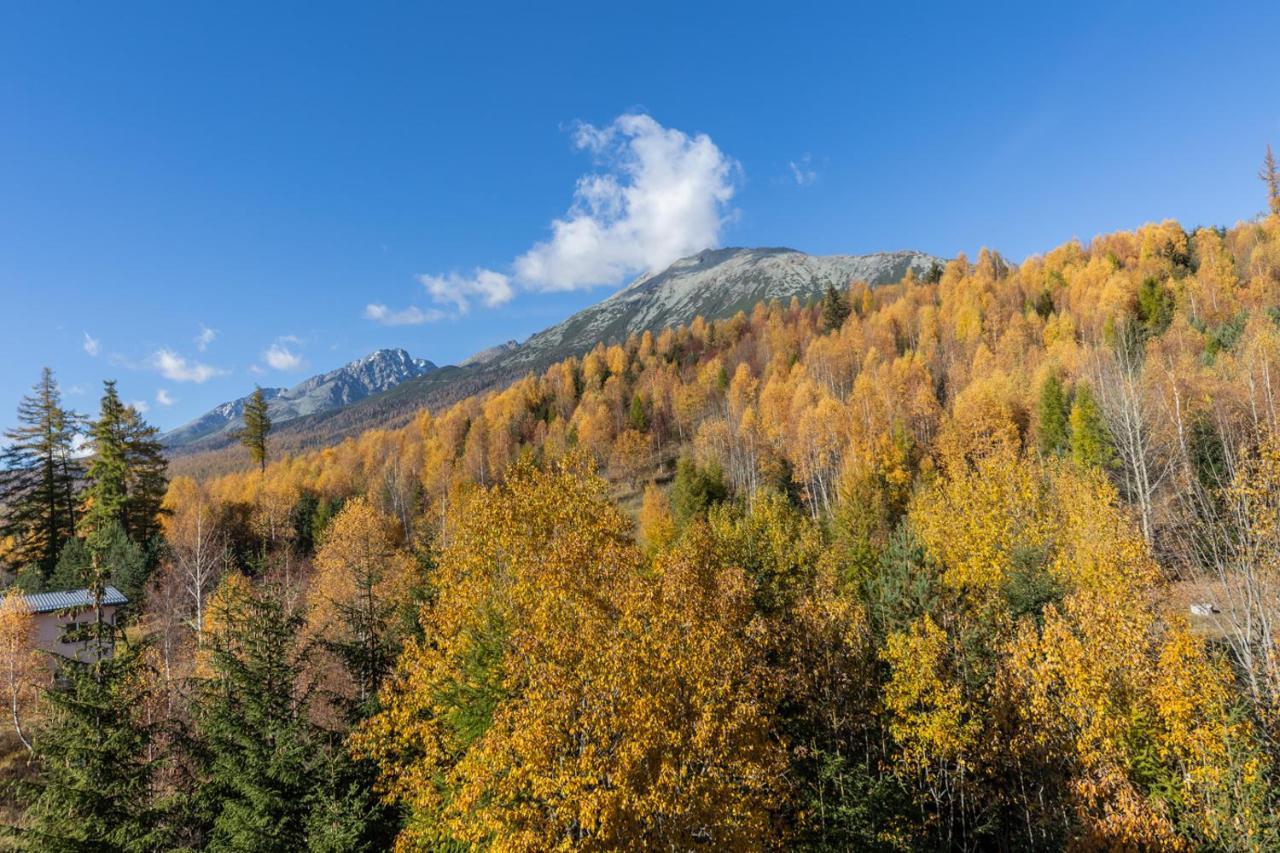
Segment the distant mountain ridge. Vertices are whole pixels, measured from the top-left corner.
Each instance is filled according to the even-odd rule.
[[[821,297],[830,285],[842,289],[859,280],[873,286],[897,282],[910,271],[921,278],[944,259],[914,251],[851,255],[814,256],[790,248],[730,248],[705,251],[677,261],[661,271],[642,275],[612,295],[519,343],[511,341],[479,351],[458,365],[424,368],[414,376],[403,365],[412,359],[402,350],[384,350],[374,354],[397,353],[395,379],[345,402],[326,396],[327,405],[300,405],[295,401],[301,388],[325,386],[327,378],[359,366],[365,359],[285,391],[273,388],[270,407],[276,425],[272,438],[278,453],[331,444],[374,427],[393,427],[405,422],[423,407],[439,408],[473,394],[504,385],[568,357],[583,354],[601,343],[621,342],[631,335],[691,323],[698,315],[708,320],[723,319],[770,300],[811,302]],[[230,444],[243,407],[243,399],[228,403],[165,436],[172,454],[191,454],[217,450]]]
[[[378,350],[339,368],[307,379],[291,388],[262,388],[274,426],[282,425],[294,419],[338,409],[394,387],[407,380],[425,375],[438,368],[429,360],[412,358],[403,348]],[[228,435],[242,425],[246,396],[220,405],[190,422],[165,434],[161,439],[167,447],[179,447],[220,435]]]
[[[728,318],[740,310],[747,311],[762,301],[799,299],[803,302],[820,298],[830,285],[842,289],[856,281],[876,285],[899,281],[909,270],[921,277],[942,260],[932,255],[911,251],[857,255],[814,256],[790,248],[728,248],[706,251],[678,260],[660,272],[645,274],[606,299],[529,338],[524,344],[493,359],[491,365],[539,367],[591,349],[598,342],[618,342],[633,334],[688,324],[700,315],[706,319]]]

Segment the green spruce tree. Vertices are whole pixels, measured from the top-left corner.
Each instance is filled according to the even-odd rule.
[[[166,464],[155,427],[146,423],[137,410],[121,401],[114,381],[106,381],[99,416],[90,427],[90,447],[93,453],[88,472],[89,483],[86,493],[86,523],[90,530],[101,528],[105,531],[117,523],[138,545],[147,545],[159,535],[162,504],[167,487]]]
[[[168,489],[167,460],[158,437],[158,428],[144,420],[136,408],[129,406],[126,410],[123,430],[128,470],[128,490],[124,523],[125,531],[139,546],[146,547],[158,540],[162,532],[161,519],[165,512],[163,502]]]
[[[641,432],[647,432],[650,421],[648,409],[642,396],[638,393],[633,395],[630,405],[628,416],[628,421],[631,428]]]
[[[88,485],[85,491],[84,526],[90,539],[96,534],[105,538],[113,523],[125,523],[128,500],[128,462],[124,431],[126,408],[118,394],[115,381],[109,380],[104,383],[104,393],[101,400],[99,416],[90,426],[89,445],[92,455],[88,470]]]
[[[115,642],[113,655],[98,661],[66,661],[56,686],[47,693],[48,718],[34,740],[39,779],[22,791],[26,804],[23,829],[17,833],[18,848],[45,853],[60,851],[144,852],[172,847],[165,805],[155,797],[156,760],[152,757],[156,731],[145,710],[150,697],[143,646]],[[115,632],[111,626],[99,623],[103,635]]]
[[[821,309],[822,328],[824,332],[831,332],[841,328],[851,312],[850,306],[846,295],[842,293],[833,285],[829,285],[823,298]]]
[[[18,409],[19,426],[4,433],[7,444],[0,456],[0,504],[4,509],[3,521],[0,525],[0,537],[11,537],[14,543],[12,554],[17,567],[30,566],[34,569],[34,586],[41,587],[54,569],[64,546],[75,535],[82,470],[75,453],[75,441],[80,421],[79,416],[62,408],[59,389],[51,371],[46,367],[32,395],[23,398]]]
[[[202,793],[210,819],[210,849],[233,851],[293,851],[305,848],[310,806],[325,760],[323,738],[309,720],[308,692],[300,684],[307,656],[299,637],[302,619],[288,612],[278,596],[269,591],[227,586],[214,615],[218,627],[206,636],[212,675],[201,689],[195,708],[196,729],[207,764]]]
[[[1038,405],[1039,425],[1039,445],[1041,454],[1045,456],[1060,456],[1067,452],[1070,446],[1069,408],[1066,394],[1056,373],[1051,373],[1042,384]]]
[[[670,500],[674,519],[681,527],[696,517],[704,517],[711,506],[725,500],[728,495],[728,488],[719,465],[713,462],[704,468],[688,457],[681,457],[677,462],[676,476],[671,489]]]

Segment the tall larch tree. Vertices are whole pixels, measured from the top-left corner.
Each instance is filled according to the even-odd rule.
[[[1267,187],[1268,197],[1268,205],[1270,213],[1274,215],[1280,215],[1280,170],[1278,170],[1271,146],[1267,145],[1264,161],[1259,177]]]
[[[243,417],[245,426],[238,432],[238,438],[241,444],[249,450],[252,459],[264,475],[268,456],[268,438],[272,428],[272,424],[268,411],[268,405],[261,387],[257,387],[245,403]]]
[[[0,536],[11,537],[13,544],[8,561],[17,569],[32,567],[36,571],[35,586],[41,586],[55,568],[63,546],[74,537],[77,523],[78,494],[83,471],[74,450],[80,417],[62,407],[59,389],[51,370],[45,368],[32,394],[23,398],[18,409],[19,426],[4,433],[7,444],[0,456],[0,465],[5,473],[0,483],[0,504],[5,508]]]

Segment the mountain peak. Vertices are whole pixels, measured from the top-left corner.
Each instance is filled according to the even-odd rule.
[[[311,377],[288,389],[264,388],[263,392],[268,402],[268,412],[274,424],[281,424],[296,418],[340,408],[437,369],[433,363],[424,359],[415,359],[403,348],[386,348],[377,350],[334,370]],[[241,425],[247,396],[219,405],[204,415],[164,435],[162,439],[167,446],[174,447],[185,445],[220,434],[227,434]]]

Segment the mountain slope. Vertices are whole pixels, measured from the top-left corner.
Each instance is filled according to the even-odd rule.
[[[531,371],[538,371],[570,355],[580,355],[600,343],[620,342],[632,334],[686,324],[698,316],[719,320],[768,300],[817,300],[831,284],[841,289],[858,280],[875,286],[899,281],[909,270],[921,277],[943,259],[912,251],[860,255],[813,256],[787,248],[731,248],[706,251],[676,262],[662,271],[641,276],[615,294],[518,344],[509,342],[477,353],[459,365],[429,370],[346,405],[316,408],[278,421],[271,438],[276,452],[292,452],[332,444],[373,427],[393,427],[405,423],[422,407],[440,408],[472,394],[508,384]],[[207,458],[182,463],[181,470],[227,470],[236,464],[222,449],[231,443],[238,410],[231,415],[235,422],[213,429],[203,427],[197,438],[171,443],[171,455],[204,454]],[[225,459],[214,459],[208,452],[220,451]],[[288,403],[271,403],[284,412]]]
[[[264,388],[263,392],[268,401],[268,411],[274,425],[282,425],[299,418],[336,410],[394,387],[407,380],[426,375],[438,369],[433,363],[424,359],[413,359],[404,349],[382,349],[335,370],[309,378],[290,389]],[[164,435],[162,440],[167,447],[176,448],[204,440],[220,438],[226,441],[241,424],[246,396],[220,405],[204,415]]]
[[[899,281],[909,270],[922,277],[940,258],[909,251],[854,256],[848,255],[813,256],[788,248],[729,248],[706,251],[677,261],[661,272],[646,274],[603,301],[530,338],[526,343],[493,359],[490,363],[515,369],[525,366],[536,368],[590,349],[598,342],[618,342],[633,334],[687,324],[700,315],[707,319],[725,318],[765,301],[798,298],[803,302],[817,299],[832,285],[842,289],[857,280],[873,285]]]

